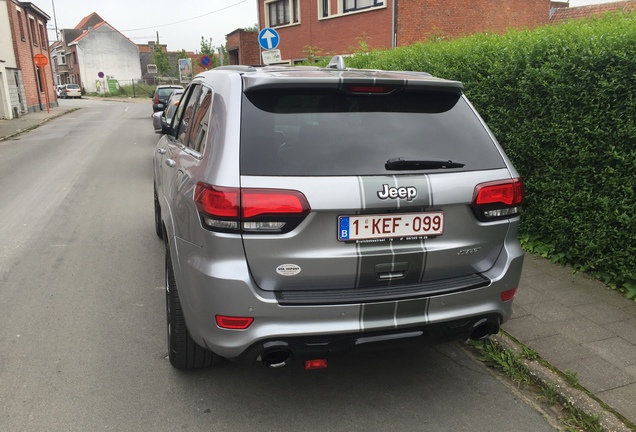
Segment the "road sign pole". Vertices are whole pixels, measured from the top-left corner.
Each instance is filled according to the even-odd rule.
[[[45,55],[41,54],[36,54],[34,57],[34,63],[40,71],[40,77],[42,84],[44,88],[46,108],[47,108],[47,113],[50,113],[49,101],[48,88],[46,81],[46,77],[44,68],[48,63],[48,59]]]

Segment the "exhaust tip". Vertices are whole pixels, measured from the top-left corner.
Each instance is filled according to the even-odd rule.
[[[482,319],[475,324],[469,338],[474,341],[483,340],[494,334],[498,333],[499,329],[499,324],[495,322],[486,319]]]
[[[278,368],[286,366],[290,362],[292,357],[290,351],[285,349],[273,349],[262,354],[261,359],[262,363],[267,366],[271,368]]]

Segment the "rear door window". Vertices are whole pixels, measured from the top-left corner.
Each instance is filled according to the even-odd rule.
[[[179,117],[179,121],[176,133],[176,139],[185,146],[188,140],[188,135],[191,129],[191,125],[193,120],[194,112],[200,97],[202,89],[201,85],[192,85],[185,100],[185,104],[180,104],[178,109]]]
[[[209,127],[208,129],[211,108],[212,104],[212,89],[203,86],[198,98],[196,110],[193,119],[192,131],[188,137],[187,146],[194,151],[202,154],[205,147],[205,140]]]
[[[457,93],[433,91],[401,91],[380,95],[354,94],[328,90],[296,89],[268,89],[249,92],[242,97],[241,174],[246,175],[334,176],[343,175],[381,175],[406,173],[386,170],[385,165],[389,159],[454,161],[465,165],[458,171],[493,169],[505,167],[503,159],[490,135],[465,99]]]

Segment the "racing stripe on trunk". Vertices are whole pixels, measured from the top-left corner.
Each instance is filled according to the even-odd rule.
[[[411,284],[421,282],[426,262],[426,254],[425,241],[421,239],[415,240],[385,239],[381,240],[363,241],[356,244],[356,252],[358,256],[356,279],[356,288],[363,288]],[[361,214],[369,214],[382,215],[401,212],[423,211],[431,205],[432,199],[428,177],[424,175],[418,176],[410,175],[406,176],[380,176],[358,177],[362,205]],[[390,197],[407,190],[412,194],[414,190],[417,195],[406,198]]]
[[[427,298],[423,299],[406,300],[391,302],[372,304],[363,304],[361,308],[360,325],[362,331],[375,330],[394,329],[400,327],[406,327],[410,325],[417,324],[428,323],[428,311],[430,300]]]

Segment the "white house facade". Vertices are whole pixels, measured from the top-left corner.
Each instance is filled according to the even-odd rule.
[[[69,48],[74,46],[82,82],[81,86],[88,92],[103,92],[106,87],[106,79],[116,79],[122,86],[142,78],[138,46],[120,33],[106,22],[102,22],[94,27],[89,27],[88,31],[84,33],[69,44]]]

